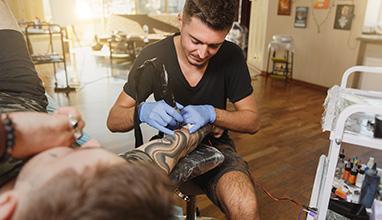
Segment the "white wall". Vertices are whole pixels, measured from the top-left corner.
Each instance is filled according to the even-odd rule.
[[[366,47],[365,56],[363,60],[363,65],[372,66],[377,66],[382,67],[382,44],[368,44]],[[362,73],[358,86],[361,89],[365,90],[382,91],[382,75],[378,74],[368,74]]]
[[[251,20],[249,30],[249,34],[248,51],[247,58],[248,56],[247,62],[250,68],[256,70],[261,71],[265,69],[266,61],[266,56],[264,56],[264,50],[265,52],[267,47],[266,42],[266,35],[267,23],[268,19],[265,19],[268,13],[268,1],[261,0],[263,1],[252,1],[251,10]]]
[[[332,0],[332,9],[312,9],[312,1],[306,0],[292,1],[292,12],[291,16],[277,16],[277,6],[278,0],[253,0],[252,5],[251,27],[250,31],[249,52],[248,63],[265,72],[267,53],[267,46],[273,34],[286,34],[294,37],[296,48],[294,70],[293,75],[295,79],[322,86],[329,87],[339,83],[344,70],[351,66],[355,65],[357,56],[359,42],[355,39],[360,35],[362,27],[366,5],[366,1],[360,1]],[[333,29],[336,8],[336,4],[352,4],[355,3],[355,16],[353,20],[352,29],[349,31]],[[295,11],[296,6],[304,6],[309,7],[309,12],[307,24],[307,28],[303,29],[293,27]],[[316,16],[318,23],[322,23],[319,33],[313,18],[313,12]],[[260,26],[259,23],[267,24],[265,30],[255,30]],[[262,58],[253,59],[254,54],[262,54]],[[267,7],[260,8],[256,8],[257,5],[267,5]],[[263,45],[256,45],[260,40]],[[265,41],[261,40],[265,37]]]
[[[9,6],[17,20],[31,21],[35,19],[35,17],[38,17],[43,20],[44,18],[44,11],[43,4],[42,0],[5,0]]]

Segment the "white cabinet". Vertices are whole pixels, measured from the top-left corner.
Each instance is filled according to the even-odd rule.
[[[326,109],[326,111],[331,111],[333,114],[326,117],[331,117],[329,124],[330,130],[327,125],[326,129],[330,131],[330,143],[328,156],[322,155],[320,159],[316,174],[310,202],[309,206],[317,208],[318,212],[316,218],[308,215],[307,219],[312,220],[312,219],[325,220],[329,203],[334,176],[341,145],[343,143],[348,143],[357,145],[361,147],[374,148],[372,149],[382,150],[382,139],[375,138],[371,135],[366,134],[352,129],[348,125],[353,116],[358,114],[358,117],[370,115],[382,114],[382,105],[377,104],[382,101],[382,93],[378,92],[361,90],[347,88],[347,84],[349,76],[356,72],[375,73],[382,74],[382,67],[377,67],[356,66],[347,70],[343,76],[340,89],[341,93],[329,98],[333,98],[335,103],[342,102],[341,98],[347,98],[347,105],[343,104],[343,110],[337,106],[334,111]],[[332,100],[327,100],[326,102],[334,101]]]

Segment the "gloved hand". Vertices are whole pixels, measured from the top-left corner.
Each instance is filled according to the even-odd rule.
[[[183,117],[185,123],[193,126],[189,129],[190,133],[192,133],[196,131],[208,123],[213,123],[216,119],[216,113],[214,107],[210,105],[188,105],[181,110],[181,113]]]
[[[183,118],[181,114],[174,108],[169,105],[163,100],[155,102],[143,102],[139,107],[138,112],[139,116],[139,120],[146,123],[155,128],[167,134],[172,135],[175,133],[171,130],[165,127],[168,125],[173,125],[179,122],[179,123],[183,122]],[[177,103],[177,109],[181,109],[184,107]]]
[[[168,124],[167,128],[170,128],[168,129],[173,130],[181,128],[183,125],[183,123],[179,123],[179,122],[174,119],[176,118],[172,118],[170,122]],[[176,110],[179,114],[180,112],[180,110],[184,108],[184,106],[176,102]],[[183,116],[182,117],[183,119]]]

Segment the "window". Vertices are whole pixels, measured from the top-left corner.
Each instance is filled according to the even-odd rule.
[[[382,1],[380,0],[368,0],[367,7],[365,14],[364,25],[363,32],[368,33],[375,33],[382,34]]]
[[[76,8],[77,14],[79,19],[90,19],[106,17],[110,16],[112,14],[153,14],[174,13],[178,13],[182,10],[185,0],[76,0]]]
[[[75,15],[69,19],[84,20],[106,18],[112,14],[161,14],[166,13],[175,14],[180,13],[183,7],[185,0],[72,0],[68,1],[54,0],[43,0],[45,20],[50,20],[54,17],[58,17],[54,14],[61,14],[62,9],[65,9],[67,15],[69,11],[75,12]],[[55,11],[51,9],[58,9]]]

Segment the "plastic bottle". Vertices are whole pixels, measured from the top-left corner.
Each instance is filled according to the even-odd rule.
[[[357,173],[358,175],[357,166],[355,165],[353,165],[353,168],[351,170],[350,175],[348,179],[348,184],[353,185],[355,185],[356,181]]]
[[[375,162],[375,161],[374,157],[370,157],[367,163],[367,167],[365,169],[365,173],[368,169],[372,168]]]
[[[376,164],[375,162],[373,166],[373,167],[367,170],[365,174],[365,179],[362,186],[361,190],[360,203],[366,208],[370,208],[376,195],[377,191],[377,187],[380,181],[380,176],[377,175]]]
[[[353,165],[357,166],[359,162],[358,157],[353,157],[352,160]]]
[[[144,43],[149,43],[148,35],[149,33],[149,29],[148,25],[144,24],[142,28],[144,33]]]
[[[360,188],[362,187],[363,182],[365,178],[365,168],[363,167],[362,166],[359,170],[358,175],[357,173],[356,183],[355,185]]]
[[[342,177],[343,180],[346,181],[347,181],[350,175],[352,165],[350,161],[350,159],[349,159],[346,164],[345,167]]]
[[[345,162],[344,160],[345,156],[343,148],[342,151],[339,155],[339,156],[336,169],[335,173],[335,177],[338,179],[340,179],[341,178],[344,171],[345,166]]]

